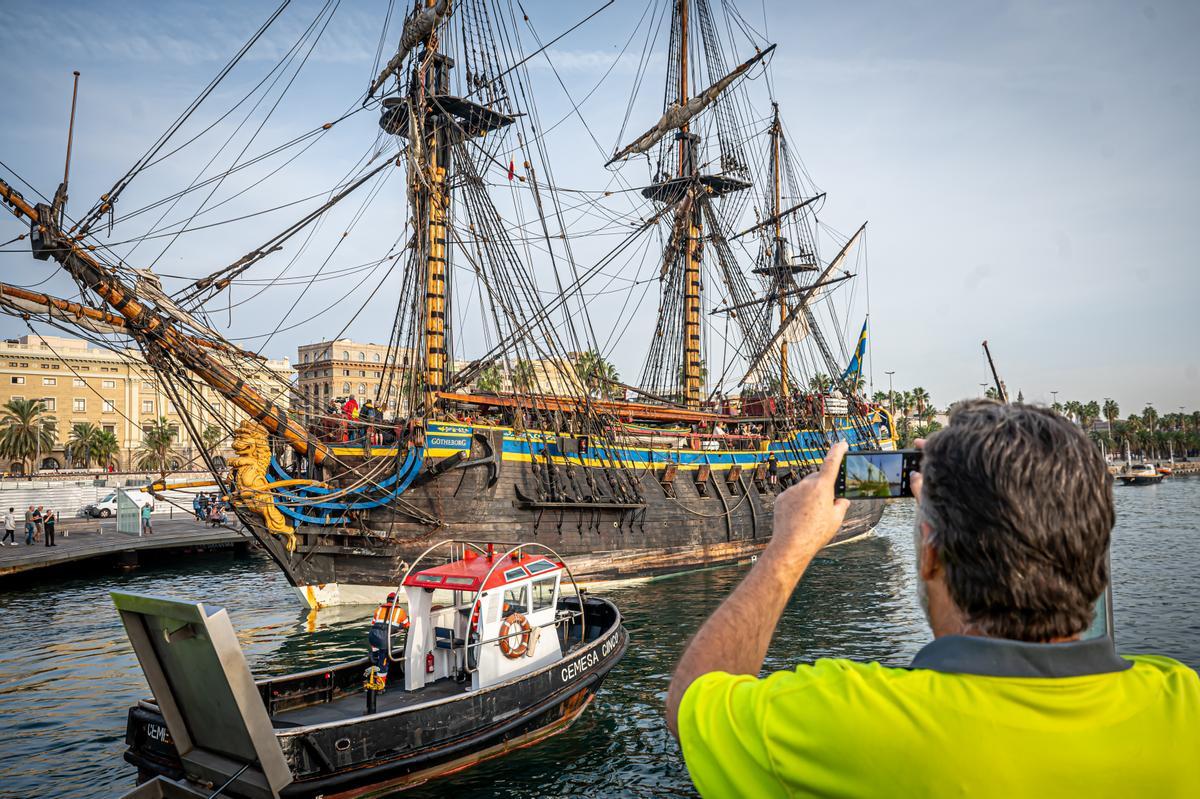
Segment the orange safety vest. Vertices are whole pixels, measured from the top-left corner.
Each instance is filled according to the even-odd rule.
[[[384,603],[377,608],[373,617],[373,623],[390,623],[391,626],[408,628],[409,624],[407,614],[403,607],[397,606],[393,608],[390,603]]]

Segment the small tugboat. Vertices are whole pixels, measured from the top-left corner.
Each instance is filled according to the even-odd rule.
[[[1117,475],[1118,479],[1125,485],[1133,485],[1138,486],[1159,484],[1165,476],[1152,464],[1130,464],[1126,469]]]
[[[536,743],[567,729],[583,712],[626,649],[629,638],[614,603],[580,593],[562,559],[542,544],[526,544],[498,553],[493,546],[449,541],[433,546],[409,568],[401,584],[408,612],[402,613],[399,591],[383,615],[407,617],[404,641],[384,643],[394,678],[385,685],[367,658],[256,682],[252,677],[226,611],[197,604],[132,594],[111,594],[155,698],[129,710],[124,760],[138,767],[139,786],[124,798],[225,796],[252,799],[295,797],[362,797],[394,792]],[[419,568],[436,549],[448,546],[453,554],[444,562]],[[569,582],[574,595],[560,595]]]

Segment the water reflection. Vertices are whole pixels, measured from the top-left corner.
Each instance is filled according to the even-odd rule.
[[[259,674],[281,674],[363,655],[367,609],[309,612],[299,607],[292,590],[266,559],[204,556],[183,565],[134,573],[32,583],[0,594],[0,794],[19,796],[115,797],[132,785],[133,771],[121,761],[126,708],[149,693],[107,594],[112,589],[182,598],[227,608],[253,669]],[[661,707],[674,659],[698,625],[745,573],[737,568],[697,573],[611,592],[626,618],[632,646],[593,705],[575,727],[543,744],[405,794],[414,797],[563,796],[616,794],[639,797],[693,795],[683,763],[661,720]],[[791,667],[796,661],[838,656],[905,664],[929,637],[915,598],[910,504],[890,505],[875,537],[821,554],[787,607],[767,660],[768,669]],[[1118,520],[1113,552],[1116,631],[1122,651],[1167,653],[1194,666],[1200,662],[1200,636],[1196,600],[1200,580],[1200,478],[1176,479],[1152,488],[1117,488]]]

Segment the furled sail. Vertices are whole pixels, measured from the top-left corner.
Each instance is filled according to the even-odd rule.
[[[646,152],[672,130],[680,129],[716,100],[725,89],[775,49],[775,45],[771,45],[743,63],[703,91],[688,100],[686,104],[673,103],[669,105],[657,124],[618,152],[607,162],[606,166],[625,158],[630,154]]]
[[[821,296],[830,283],[829,276],[840,267],[865,230],[865,222],[853,235],[829,264],[801,296],[797,304],[789,307],[785,319],[765,347],[752,360],[750,366],[740,384],[752,383],[761,379],[764,362],[773,353],[777,354],[779,346],[782,342],[797,343],[808,337],[811,332],[808,310],[810,303]]]
[[[367,97],[372,97],[391,75],[396,74],[409,54],[434,31],[436,27],[450,12],[450,0],[439,0],[432,6],[418,10],[405,20],[397,53],[392,57],[368,89]]]

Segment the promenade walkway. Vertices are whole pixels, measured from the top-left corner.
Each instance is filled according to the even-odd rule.
[[[119,567],[130,568],[137,566],[139,552],[162,551],[233,546],[248,547],[253,539],[239,529],[215,528],[188,518],[154,519],[152,535],[142,537],[117,532],[115,519],[66,519],[56,527],[56,547],[46,547],[42,541],[26,546],[23,521],[18,517],[17,546],[6,545],[0,548],[0,578],[38,569],[94,559],[109,558]]]

